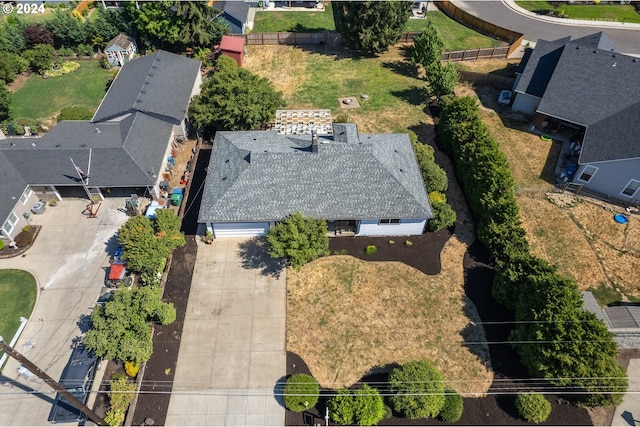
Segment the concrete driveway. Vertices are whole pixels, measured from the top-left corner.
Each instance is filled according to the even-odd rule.
[[[285,337],[286,303],[286,288],[285,271],[276,272],[263,249],[255,247],[249,240],[228,238],[215,241],[213,245],[199,244],[171,398],[165,425],[253,425],[257,426],[284,425],[284,409],[274,396],[274,389],[286,373]]]
[[[43,215],[33,215],[33,223],[43,226],[33,246],[22,256],[0,260],[0,269],[15,268],[29,271],[36,277],[39,290],[35,308],[15,348],[55,379],[58,380],[71,354],[72,341],[82,334],[79,321],[83,315],[90,315],[104,282],[109,253],[113,251],[115,244],[113,237],[118,229],[127,219],[127,215],[117,209],[124,206],[124,198],[108,198],[101,206],[96,219],[90,219],[81,213],[87,205],[87,200],[65,199],[55,207],[48,207]],[[46,425],[48,416],[55,394],[48,386],[21,378],[16,375],[17,362],[10,358],[0,376],[0,425]],[[8,343],[12,337],[3,337]]]

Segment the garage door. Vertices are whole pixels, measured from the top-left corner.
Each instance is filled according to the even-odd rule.
[[[262,236],[266,234],[269,228],[269,222],[245,222],[239,223],[214,223],[213,226],[215,238],[226,237]]]

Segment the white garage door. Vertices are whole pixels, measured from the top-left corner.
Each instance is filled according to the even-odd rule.
[[[264,236],[267,232],[269,228],[269,222],[239,222],[237,223],[213,223],[214,235],[215,238],[225,237]]]

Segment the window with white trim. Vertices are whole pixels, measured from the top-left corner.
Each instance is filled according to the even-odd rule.
[[[7,234],[11,233],[12,229],[13,229],[13,225],[8,221],[4,224],[3,228]]]
[[[640,189],[640,181],[632,179],[626,186],[622,192],[620,193],[622,194],[629,197],[633,197],[636,192]]]
[[[378,223],[379,225],[398,224],[400,223],[400,219],[380,219]]]
[[[580,175],[579,180],[586,182],[589,182],[598,169],[597,167],[591,165],[587,165],[583,170],[581,174]]]
[[[28,186],[23,193],[20,200],[23,205],[26,205],[27,202],[29,197],[33,194],[33,192]]]
[[[10,222],[13,226],[17,222],[18,218],[13,211],[12,213],[11,211],[10,217],[9,215],[8,222]]]

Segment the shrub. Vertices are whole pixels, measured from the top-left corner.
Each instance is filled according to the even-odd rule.
[[[337,395],[328,400],[327,405],[332,420],[337,423],[345,425],[349,425],[354,424],[354,411],[353,396],[350,390],[345,388],[337,390]]]
[[[448,203],[432,203],[431,207],[434,215],[434,218],[429,221],[428,225],[431,232],[435,232],[454,225],[457,219],[456,213],[455,212]]]
[[[444,391],[446,395],[444,405],[439,415],[443,421],[451,423],[455,423],[459,421],[463,412],[463,408],[464,402],[462,396],[454,390],[448,389]]]
[[[295,412],[301,412],[314,407],[318,400],[319,394],[319,386],[317,381],[312,376],[305,374],[293,374],[287,380],[284,389],[284,403],[286,408]]]
[[[176,319],[176,310],[174,304],[172,303],[161,302],[158,306],[155,311],[155,315],[158,322],[163,325],[167,325],[173,323]]]
[[[399,412],[412,419],[434,417],[440,413],[445,403],[443,376],[429,361],[414,361],[394,369],[389,376],[389,387],[392,394],[390,400],[395,411]]]
[[[438,165],[434,161],[430,161],[420,165],[420,167],[427,192],[437,191],[442,192],[446,191],[448,187],[448,178],[445,171]]]
[[[515,404],[519,414],[527,421],[538,423],[546,421],[550,414],[552,409],[550,402],[541,394],[533,393],[523,393],[516,395]]]
[[[138,363],[126,361],[124,365],[126,374],[130,377],[134,378],[137,374],[139,370],[140,366]]]
[[[89,109],[85,107],[81,106],[72,106],[63,108],[57,118],[58,123],[63,120],[90,120],[93,116],[93,112]]]
[[[349,118],[347,114],[345,113],[339,113],[336,117],[334,121],[336,123],[349,123]]]
[[[99,61],[99,65],[104,69],[110,69],[112,68],[112,64],[109,61],[106,55],[102,55]]]
[[[61,47],[58,51],[59,55],[65,57],[73,57],[75,53],[73,49],[65,47]]]
[[[113,375],[110,387],[109,400],[112,410],[126,412],[130,404],[133,400],[135,396],[136,384],[128,380],[128,378],[124,375],[117,376]]]
[[[367,255],[371,255],[376,253],[377,251],[377,249],[375,245],[369,245],[365,248],[365,252]]]
[[[1,240],[0,238],[0,251],[3,249],[5,244],[4,245],[4,240]]]
[[[121,425],[124,421],[125,419],[125,415],[124,411],[115,410],[113,409],[109,409],[106,413],[104,420],[108,425],[113,426],[117,426]]]
[[[337,395],[330,399],[327,403],[332,420],[338,423],[347,425],[356,424],[363,426],[370,425],[375,425],[385,417],[388,408],[385,407],[382,397],[376,389],[364,384],[362,388],[351,391],[343,388],[339,390]]]

